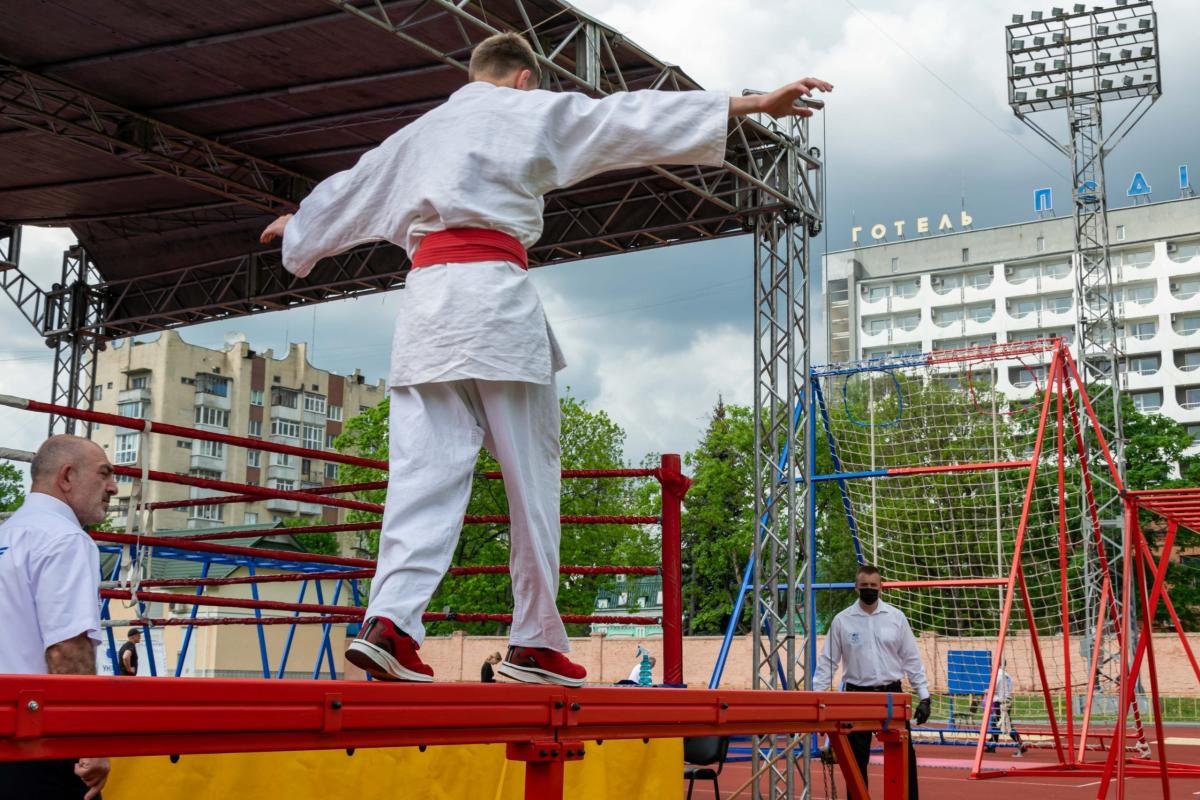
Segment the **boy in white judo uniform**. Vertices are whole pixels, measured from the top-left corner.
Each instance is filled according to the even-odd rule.
[[[370,241],[386,240],[405,248],[412,262],[396,320],[389,379],[389,478],[377,566],[363,629],[347,650],[347,659],[379,679],[429,682],[434,673],[416,654],[424,635],[422,615],[451,562],[467,506],[479,448],[485,445],[501,465],[511,518],[510,572],[515,603],[508,654],[496,671],[521,682],[583,685],[587,670],[567,659],[568,638],[556,606],[560,537],[560,420],[554,373],[566,366],[527,272],[526,250],[542,235],[543,195],[603,172],[660,164],[722,165],[729,117],[751,114],[810,115],[794,101],[831,85],[810,77],[765,95],[737,98],[713,92],[637,91],[593,99],[579,93],[538,91],[539,67],[530,45],[517,34],[500,34],[483,41],[471,54],[468,83],[441,105],[392,135],[352,167],[321,182],[292,215],[283,215],[262,232],[263,244],[281,236],[284,267],[305,277],[318,260]]]

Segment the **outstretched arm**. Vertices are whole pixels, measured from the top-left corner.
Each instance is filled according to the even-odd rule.
[[[731,97],[729,105],[729,117],[733,118],[758,113],[765,113],[776,119],[786,116],[810,117],[814,111],[795,102],[801,98],[811,96],[813,91],[829,92],[833,90],[833,85],[821,79],[809,77],[788,84],[766,94]]]

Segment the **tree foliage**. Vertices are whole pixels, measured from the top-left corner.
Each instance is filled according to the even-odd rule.
[[[594,411],[578,398],[567,396],[560,398],[562,469],[613,469],[623,467],[624,431],[603,411]],[[626,525],[563,525],[560,556],[563,565],[626,564],[635,566],[659,563],[657,531]],[[511,584],[504,575],[468,575],[444,579],[429,605],[430,611],[450,610],[461,613],[508,613],[513,607]],[[562,482],[561,513],[565,515],[629,515],[637,496],[628,481],[609,479],[567,479]],[[387,459],[388,403],[387,399],[348,421],[343,434],[334,441],[339,452],[381,459]],[[465,525],[452,561],[455,566],[507,564],[509,531],[507,523]],[[494,458],[483,450],[476,465],[468,515],[507,515],[507,502],[502,481],[483,478],[484,473],[500,469]],[[602,576],[562,576],[557,600],[562,614],[590,614]],[[480,634],[501,634],[507,626],[489,623],[438,622],[427,626],[431,635],[461,629]],[[387,477],[379,471],[343,465],[338,468],[342,483],[377,481]],[[362,542],[373,558],[378,554],[378,532],[371,532]],[[359,499],[383,503],[384,490],[358,493]],[[350,521],[378,519],[378,515],[352,511]],[[587,626],[568,625],[571,635],[587,633]]]
[[[19,469],[6,462],[0,464],[0,512],[11,512],[20,507],[24,500],[23,477]]]

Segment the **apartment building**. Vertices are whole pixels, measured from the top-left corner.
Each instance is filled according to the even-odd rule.
[[[258,353],[240,335],[231,335],[223,349],[211,349],[187,343],[171,330],[152,339],[114,342],[98,356],[93,393],[95,410],[326,451],[333,450],[333,439],[342,432],[345,420],[380,402],[386,395],[384,380],[368,384],[358,370],[346,377],[310,365],[305,343],[293,343],[281,359],[270,350]],[[307,458],[271,453],[178,436],[151,435],[145,444],[140,433],[99,425],[91,437],[107,450],[111,463],[193,476],[289,490],[335,485],[338,481],[337,464],[317,457]],[[315,524],[341,522],[345,512],[295,500],[273,499],[249,503],[211,504],[154,511],[154,530],[261,524],[299,516]],[[143,498],[149,502],[213,497],[223,492],[162,483],[150,483]],[[133,479],[121,476],[111,522],[120,529],[127,524]]]
[[[1077,316],[1073,262],[1074,221],[1068,216],[991,228],[871,244],[826,254],[824,261],[829,360],[834,363],[1059,335],[1073,343]],[[1113,297],[1122,323],[1117,332],[1125,360],[1120,366],[1123,388],[1141,411],[1163,413],[1184,424],[1200,445],[1200,197],[1109,210]],[[1046,365],[1011,363],[997,374],[997,387],[1009,396],[1027,396],[1045,373]]]

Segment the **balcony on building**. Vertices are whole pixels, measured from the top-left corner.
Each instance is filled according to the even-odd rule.
[[[1195,311],[1191,312],[1171,313],[1170,320],[1173,330],[1177,335],[1190,337],[1200,335],[1200,311]]]
[[[1185,241],[1168,242],[1166,245],[1166,252],[1169,259],[1174,263],[1181,264],[1188,262],[1200,255],[1200,240],[1189,240]]]
[[[1200,372],[1200,349],[1191,349],[1189,350],[1175,350],[1173,354],[1175,367],[1181,372],[1186,373],[1195,373]]]
[[[299,422],[301,418],[301,391],[276,386],[271,388],[270,395],[270,409],[269,413],[272,418],[284,419],[290,421]]]
[[[124,389],[119,392],[117,399],[118,404],[133,403],[139,402],[144,403],[149,403],[151,396],[151,389],[146,385],[145,387]]]
[[[195,377],[195,394],[194,405],[226,411],[231,409],[230,396],[230,380],[221,376],[209,373],[197,373]]]
[[[298,501],[278,498],[268,498],[265,503],[267,510],[274,512],[288,514],[294,514],[298,513],[299,505]]]
[[[1200,409],[1200,384],[1176,386],[1176,401],[1180,408],[1187,410],[1195,410]]]

